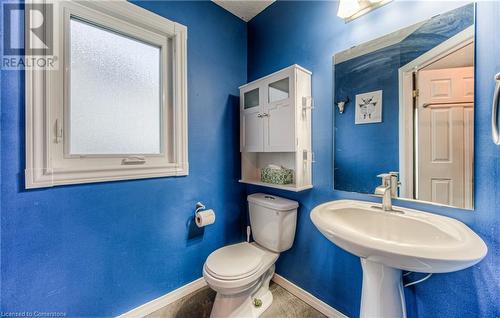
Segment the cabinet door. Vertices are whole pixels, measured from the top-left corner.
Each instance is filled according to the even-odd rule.
[[[241,91],[241,108],[240,112],[241,116],[241,151],[248,152],[260,152],[264,151],[263,140],[263,122],[261,113],[262,109],[261,103],[262,101],[261,94],[261,90],[258,86],[254,88],[249,88]]]
[[[265,97],[266,99],[263,107],[264,135],[264,151],[269,152],[292,152],[296,150],[295,131],[295,118],[294,89],[294,80],[293,71],[278,74],[270,78],[266,83],[265,88],[266,92]]]

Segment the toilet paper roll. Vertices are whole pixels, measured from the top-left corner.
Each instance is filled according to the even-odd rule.
[[[207,225],[213,224],[215,221],[215,212],[211,209],[203,211],[201,211],[196,213],[195,216],[195,221],[197,226],[199,227],[203,227]]]

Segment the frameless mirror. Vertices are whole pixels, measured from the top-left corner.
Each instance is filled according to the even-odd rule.
[[[399,178],[397,189],[393,189],[393,196],[468,209],[473,209],[474,107],[474,4],[470,4],[439,15],[432,18],[338,53],[334,57],[334,95],[335,103],[334,132],[334,185],[337,190],[366,193],[374,193],[375,188],[381,185],[379,175],[388,174]]]

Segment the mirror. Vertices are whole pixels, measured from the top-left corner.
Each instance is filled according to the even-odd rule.
[[[399,185],[392,193],[400,198],[416,200],[468,209],[473,209],[474,107],[474,4],[470,4],[439,15],[432,18],[338,53],[334,57],[334,185],[336,190],[366,193],[372,193],[382,182],[378,175],[390,173],[399,178]]]

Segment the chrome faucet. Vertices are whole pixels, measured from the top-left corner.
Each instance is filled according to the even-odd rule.
[[[396,193],[397,188],[397,183],[393,180],[397,180],[397,175],[390,173],[386,173],[376,176],[382,178],[382,184],[376,188],[374,194],[382,196],[382,210],[387,211],[392,211],[392,199],[393,193]],[[396,189],[393,189],[394,186]]]

